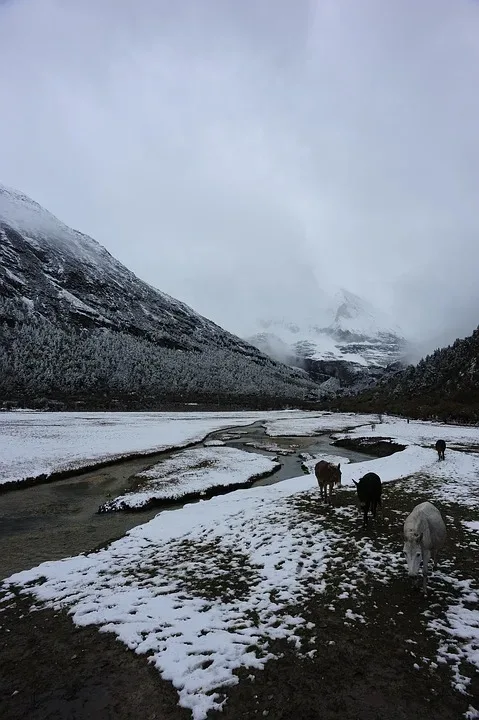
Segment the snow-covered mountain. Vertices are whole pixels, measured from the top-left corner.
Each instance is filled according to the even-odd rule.
[[[379,376],[384,368],[401,360],[406,346],[401,330],[383,313],[358,296],[343,289],[334,296],[326,307],[322,308],[320,323],[315,323],[310,320],[294,321],[283,318],[258,320],[258,331],[246,339],[271,357],[295,366],[305,367],[316,380],[324,381],[331,377],[338,377],[345,386],[351,384],[360,376],[366,375]]]
[[[240,392],[241,381],[268,385],[272,396],[302,397],[314,387],[304,372],[294,370],[271,360],[254,347],[208,320],[183,303],[141,281],[95,240],[68,227],[34,201],[21,193],[0,185],[0,331],[4,331],[0,352],[6,343],[5,329],[10,328],[9,342],[12,351],[19,345],[13,331],[29,318],[41,321],[44,334],[46,325],[66,332],[91,330],[106,354],[105,332],[111,339],[111,346],[118,341],[119,333],[145,343],[142,352],[130,343],[128,353],[137,353],[135,372],[139,377],[141,364],[154,347],[156,354],[142,372],[150,377],[154,361],[158,377],[152,378],[157,386],[168,387],[168,373],[175,371],[174,387],[188,388],[183,392],[191,394],[195,385],[194,376],[203,373],[200,386],[210,393]],[[103,382],[108,386],[108,373],[100,367],[94,371],[105,376]],[[167,357],[166,350],[183,351],[176,355]],[[7,364],[8,352],[0,358]],[[4,374],[15,371],[7,365]],[[164,360],[169,369],[159,367]],[[113,356],[107,360],[116,367]],[[165,350],[160,358],[159,349]]]
[[[102,326],[145,336],[172,347],[184,349],[200,349],[205,343],[244,349],[245,343],[196,313],[191,308],[140,280],[93,239],[68,227],[34,201],[22,194],[0,185],[0,254],[1,262],[0,279],[2,295],[22,297],[24,301],[44,316],[88,326]]]

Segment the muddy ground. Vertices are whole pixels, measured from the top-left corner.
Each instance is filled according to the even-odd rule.
[[[404,572],[399,572],[388,585],[373,580],[359,599],[338,600],[337,584],[348,575],[348,566],[357,562],[356,540],[367,534],[378,550],[397,551],[401,541],[400,521],[415,503],[427,498],[427,477],[422,484],[415,481],[413,493],[405,480],[384,486],[384,517],[372,522],[367,530],[362,530],[359,515],[356,523],[320,504],[314,491],[291,500],[298,503],[298,512],[309,513],[317,519],[318,527],[331,527],[343,536],[343,565],[330,568],[333,581],[325,595],[316,597],[301,613],[315,624],[315,657],[299,657],[287,643],[279,643],[280,659],[268,662],[263,671],[240,671],[240,683],[228,691],[228,700],[222,713],[212,713],[209,717],[221,719],[257,718],[317,720],[460,720],[470,705],[479,706],[479,679],[469,666],[461,669],[472,678],[466,697],[451,687],[452,668],[445,664],[433,668],[422,659],[435,659],[439,641],[436,635],[427,631],[423,612],[428,608],[439,616],[451,599],[441,579],[432,577],[428,599],[413,589]],[[0,716],[5,720],[115,719],[178,720],[191,717],[190,713],[178,707],[176,691],[148,664],[147,659],[130,651],[112,635],[98,632],[94,627],[75,628],[67,613],[43,609],[29,613],[29,597],[17,597],[4,604],[0,617]],[[454,520],[449,523],[450,541],[442,557],[467,577],[479,577],[478,549],[462,529],[461,519],[471,519],[471,511],[457,505],[448,505],[446,514]],[[366,623],[343,622],[347,606],[364,616]],[[336,506],[351,506],[351,492],[340,491],[335,498]],[[330,610],[333,599],[336,609]]]

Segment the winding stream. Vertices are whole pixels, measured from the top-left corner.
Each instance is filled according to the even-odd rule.
[[[121,494],[129,488],[129,478],[162,460],[181,451],[177,450],[118,463],[89,472],[81,472],[71,477],[4,493],[0,498],[0,579],[48,560],[55,560],[93,550],[123,535],[133,527],[148,521],[160,512],[173,511],[182,507],[182,503],[161,510],[157,508],[140,512],[97,513],[98,507],[109,498]],[[367,456],[351,450],[331,446],[328,435],[308,437],[268,437],[259,421],[247,427],[215,431],[208,436],[208,440],[221,439],[227,436],[237,436],[226,440],[226,445],[272,457],[274,453],[264,451],[244,444],[250,442],[265,442],[296,450],[292,455],[277,455],[282,468],[272,475],[255,482],[252,487],[273,484],[303,474],[299,452],[341,455],[353,462],[363,461]],[[191,447],[202,447],[202,441]]]

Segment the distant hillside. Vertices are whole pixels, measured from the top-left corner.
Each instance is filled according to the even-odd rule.
[[[419,362],[417,366],[411,366],[397,373],[392,377],[370,390],[354,397],[343,398],[335,402],[336,407],[365,411],[386,411],[405,415],[416,418],[425,418],[436,417],[442,420],[479,421],[479,326],[468,338],[456,340],[451,346],[436,351]]]
[[[68,227],[27,196],[0,185],[0,403],[9,400],[29,404],[54,399],[67,403],[85,402],[87,406],[156,407],[166,402],[203,402],[281,405],[316,397],[316,387],[304,372],[287,367],[264,355],[252,346],[203,317],[184,304],[140,280],[94,240]]]

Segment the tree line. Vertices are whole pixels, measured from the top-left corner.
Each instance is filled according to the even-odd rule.
[[[304,373],[277,364],[263,356],[250,356],[221,348],[208,348],[203,351],[181,351],[156,344],[147,339],[104,328],[82,328],[61,326],[4,297],[0,302],[0,398],[2,402],[31,401],[41,398],[70,404],[83,402],[89,407],[103,406],[156,407],[160,403],[191,402],[213,402],[220,404],[239,402],[275,404],[306,399],[314,386]]]

